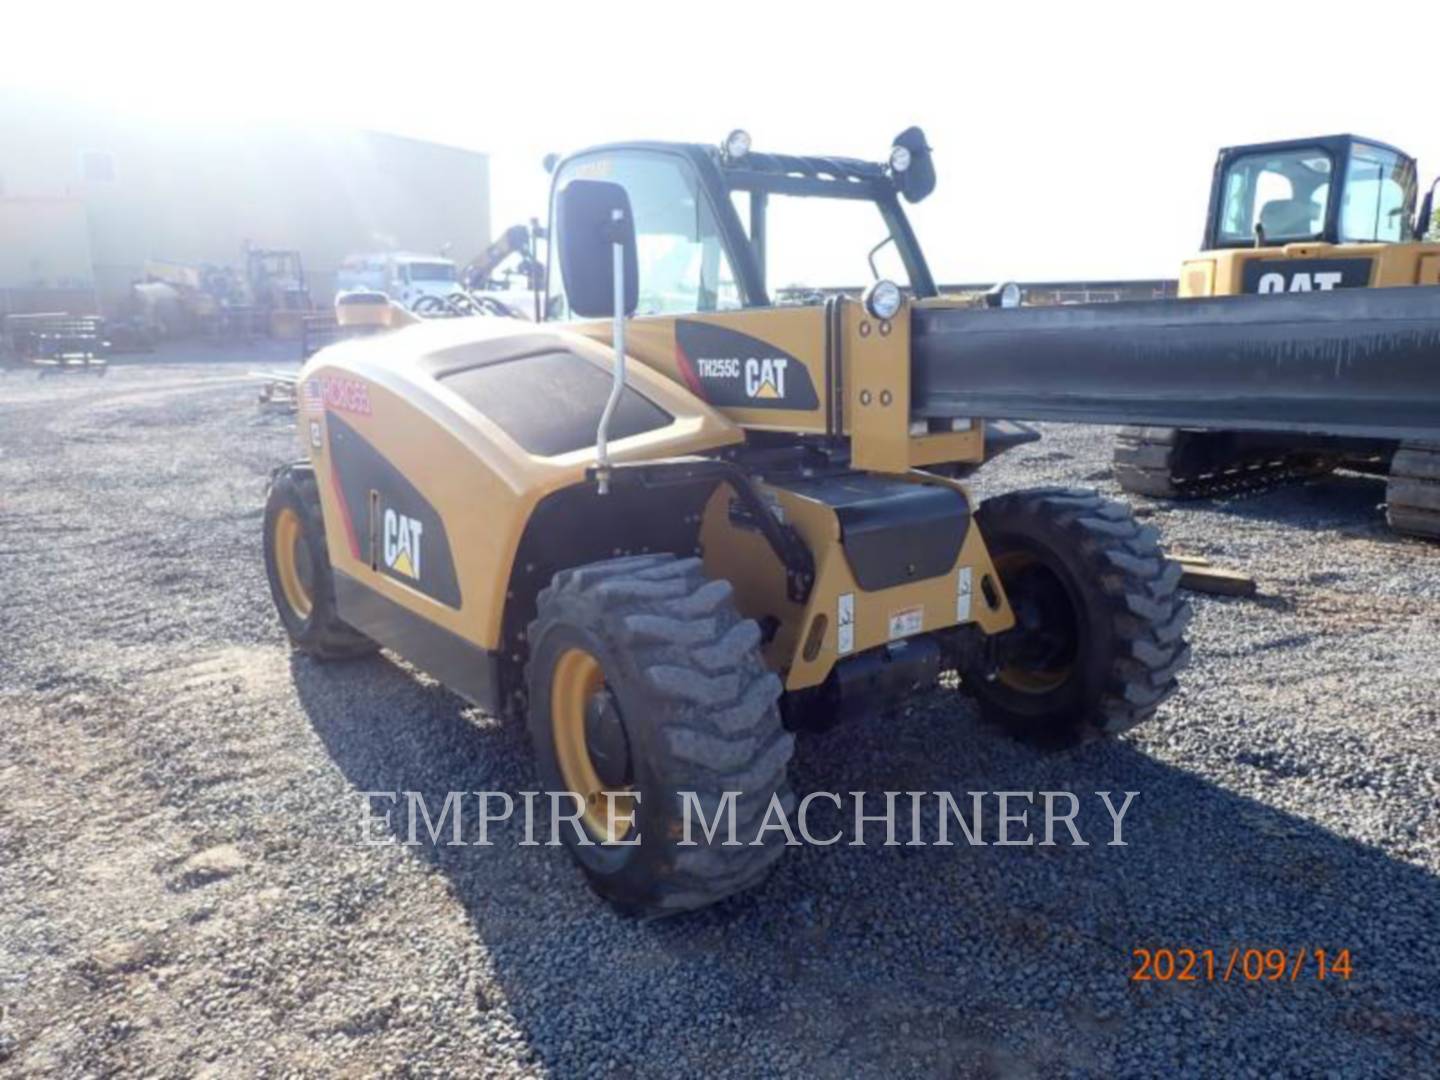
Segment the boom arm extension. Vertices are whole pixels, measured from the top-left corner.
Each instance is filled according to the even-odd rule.
[[[461,280],[469,289],[483,289],[491,274],[510,256],[518,252],[522,253],[530,260],[530,232],[524,225],[516,225],[509,228],[498,238],[489,245],[486,250],[472,259],[461,272]],[[526,264],[522,269],[529,277],[532,268]]]
[[[1315,293],[1009,309],[918,307],[912,313],[912,410],[917,417],[958,418],[969,417],[1307,433],[1391,439],[1440,441],[1440,287],[1408,287]]]

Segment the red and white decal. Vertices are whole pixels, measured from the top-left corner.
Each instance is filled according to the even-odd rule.
[[[304,399],[307,411],[320,412],[328,410],[366,416],[372,415],[372,411],[368,395],[368,384],[361,380],[334,376],[315,376],[305,382]]]

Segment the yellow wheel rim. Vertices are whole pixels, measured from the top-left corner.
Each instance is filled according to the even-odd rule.
[[[1049,668],[1036,668],[1013,665],[1002,667],[997,673],[998,680],[1004,685],[1019,692],[1029,694],[1044,694],[1059,688],[1072,676],[1074,664],[1066,664]],[[1033,556],[1020,552],[1003,554],[995,560],[995,568],[1003,583],[1008,583],[1015,580],[1015,576],[1037,565]]]
[[[1071,670],[1070,666],[1060,669],[1031,670],[1011,665],[1000,670],[998,677],[1001,682],[1012,689],[1028,694],[1043,694],[1062,686],[1069,676]]]
[[[279,512],[275,523],[274,547],[277,572],[285,600],[296,616],[303,620],[309,617],[313,604],[308,582],[310,568],[308,547],[301,549],[305,542],[301,520],[297,512],[287,506]]]
[[[573,647],[561,655],[555,666],[551,686],[551,716],[554,748],[562,777],[567,789],[584,801],[583,825],[592,838],[603,843],[621,840],[631,831],[637,806],[632,787],[610,788],[609,798],[590,754],[586,734],[586,715],[592,697],[605,686],[601,664],[590,652]]]

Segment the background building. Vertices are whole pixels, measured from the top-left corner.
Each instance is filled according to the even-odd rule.
[[[489,166],[485,154],[378,133],[150,121],[47,96],[7,93],[0,104],[0,311],[97,307],[109,315],[122,307],[149,259],[244,268],[244,246],[300,250],[312,295],[321,306],[329,303],[335,270],[346,255],[393,249],[447,254],[462,263],[489,243]]]

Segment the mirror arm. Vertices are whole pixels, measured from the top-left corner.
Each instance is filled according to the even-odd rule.
[[[867,254],[867,261],[874,280],[878,281],[881,277],[875,259],[876,254],[887,245],[894,241],[893,235],[888,235],[872,248]]]
[[[626,286],[624,256],[624,244],[617,240],[612,246],[613,256],[614,303],[613,328],[613,376],[611,389],[598,424],[596,436],[597,458],[596,477],[598,494],[605,495],[609,492],[610,464],[608,452],[608,429],[624,388],[626,376],[625,327]],[[618,224],[623,218],[622,212],[616,209],[612,214],[612,221]]]

